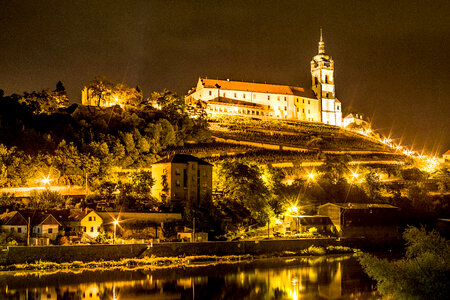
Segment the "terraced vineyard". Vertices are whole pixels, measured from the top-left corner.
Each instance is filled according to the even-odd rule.
[[[159,154],[162,156],[177,153],[185,153],[200,157],[212,163],[231,157],[238,159],[247,159],[259,163],[270,164],[290,162],[297,164],[304,162],[318,161],[323,160],[325,155],[341,155],[350,154],[353,161],[397,161],[401,162],[406,160],[405,156],[394,152],[374,137],[369,137],[336,127],[322,124],[286,121],[265,121],[236,118],[222,118],[218,120],[210,120],[210,130],[214,140],[209,143],[195,143],[182,146],[169,148]]]

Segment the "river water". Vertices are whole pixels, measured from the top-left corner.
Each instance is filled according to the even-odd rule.
[[[116,269],[40,272],[35,271],[13,272],[0,272],[0,299],[131,299],[135,300],[144,299],[273,299],[381,299],[375,288],[375,283],[366,276],[355,258],[351,256],[328,256],[319,257],[274,258],[215,265],[198,265],[179,268],[137,269]]]

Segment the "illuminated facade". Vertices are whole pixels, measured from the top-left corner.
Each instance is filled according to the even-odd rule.
[[[331,125],[342,126],[341,102],[335,97],[334,70],[334,62],[331,57],[325,54],[325,48],[321,33],[319,45],[319,52],[311,62],[312,89],[307,89],[291,86],[234,81],[199,78],[196,86],[186,97],[187,104],[194,104],[199,102],[206,103],[206,110],[209,115],[235,115],[255,118],[264,120],[273,119],[280,119],[297,120],[313,122],[320,122]]]
[[[175,154],[159,161],[152,165],[152,176],[154,180],[154,184],[152,187],[152,194],[158,199],[162,200],[164,196],[171,201],[177,202],[191,201],[189,202],[198,204],[201,201],[206,201],[210,199],[212,194],[212,165],[205,161],[193,156],[184,154]]]

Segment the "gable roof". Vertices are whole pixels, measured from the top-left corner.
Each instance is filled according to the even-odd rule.
[[[11,211],[13,212],[4,213],[0,215],[0,225],[16,226],[27,225],[28,223],[26,219],[17,211]]]
[[[293,95],[302,97],[306,98],[317,99],[313,91],[309,89],[305,89],[300,87],[296,87],[285,85],[281,85],[269,84],[246,82],[240,81],[220,80],[216,79],[200,78],[200,80],[204,88],[219,88],[223,90],[229,90],[246,91],[262,93],[266,93],[286,95]]]
[[[72,209],[61,209],[59,210],[50,210],[49,213],[51,214],[60,222],[80,221],[82,220],[88,215],[93,212],[97,215],[99,215],[93,210]]]
[[[388,204],[368,203],[329,203],[331,202],[318,206],[321,207],[330,205],[337,206],[344,209],[366,209],[377,208],[381,208],[398,209],[398,207]]]
[[[172,155],[167,157],[159,161],[154,163],[154,164],[171,163],[181,163],[196,162],[200,165],[213,165],[201,159],[191,155],[183,154],[174,154]]]
[[[54,224],[61,226],[61,224],[53,215],[49,213],[45,213],[41,211],[21,211],[20,213],[22,214],[24,218],[28,219],[28,217],[30,218],[31,226],[47,225]]]

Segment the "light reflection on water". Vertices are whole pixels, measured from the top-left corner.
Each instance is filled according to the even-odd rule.
[[[52,274],[34,273],[0,273],[0,298],[5,299],[118,299],[259,299],[379,299],[380,297],[374,290],[374,284],[363,272],[355,258],[347,256],[303,258],[285,258],[265,259],[224,265],[149,270],[145,269],[133,270],[110,270],[75,272],[57,272]]]

